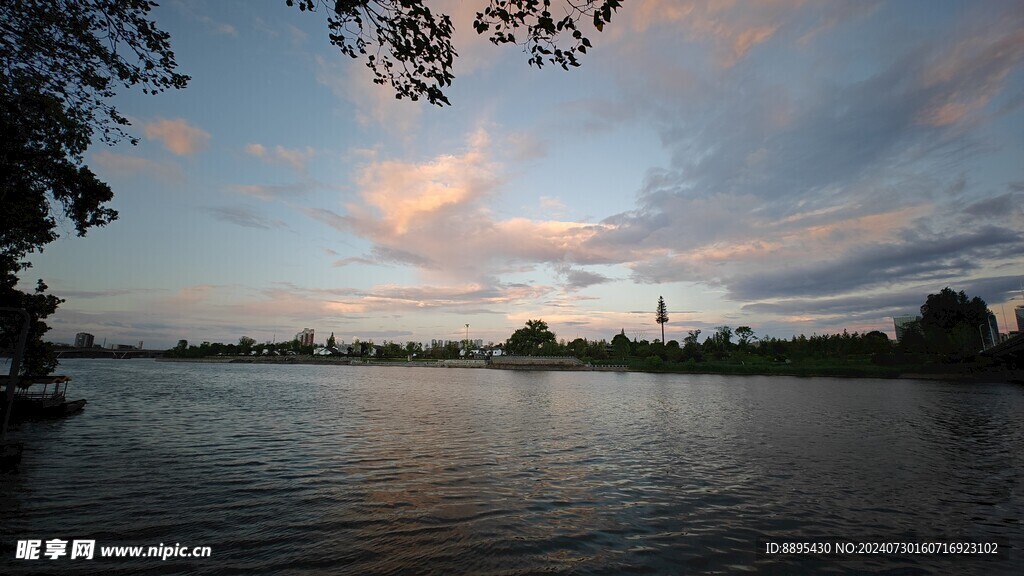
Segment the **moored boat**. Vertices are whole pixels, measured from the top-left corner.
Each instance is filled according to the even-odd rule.
[[[10,418],[15,421],[59,417],[73,414],[82,410],[86,403],[86,399],[67,400],[66,396],[67,388],[71,378],[67,376],[51,376],[42,378],[32,378],[29,386],[15,391],[13,405]]]

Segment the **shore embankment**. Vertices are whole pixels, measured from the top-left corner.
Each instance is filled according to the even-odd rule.
[[[628,371],[628,367],[624,365],[589,365],[574,357],[547,357],[509,356],[487,359],[415,360],[385,360],[324,356],[255,356],[219,357],[189,358],[167,357],[156,358],[160,362],[225,363],[258,364],[291,364],[370,366],[420,367],[443,368],[481,368],[515,370],[556,370],[603,371]]]
[[[708,375],[827,377],[854,379],[900,379],[933,380],[972,383],[999,382],[1024,382],[1024,373],[1017,371],[985,369],[972,369],[968,367],[915,366],[885,367],[869,366],[803,366],[799,364],[759,365],[718,363],[666,364],[656,368],[632,366],[621,364],[587,364],[573,357],[549,357],[507,356],[486,360],[480,359],[430,360],[372,359],[314,356],[278,356],[178,358],[172,357],[156,358],[158,362],[216,363],[295,365],[328,365],[373,367],[377,366],[404,367],[493,369],[533,371],[570,371],[633,372]]]

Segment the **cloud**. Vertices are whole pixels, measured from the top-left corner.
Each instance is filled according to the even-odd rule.
[[[323,208],[306,208],[307,215],[341,231],[355,234],[374,243],[373,260],[411,265],[426,273],[445,279],[478,280],[528,264],[574,262],[580,265],[620,261],[605,252],[590,249],[587,242],[598,235],[607,225],[553,220],[537,220],[518,217],[501,219],[495,216],[492,207],[502,202],[500,190],[505,180],[502,166],[490,156],[488,135],[481,130],[470,135],[465,150],[460,153],[440,155],[424,162],[381,160],[369,162],[360,169],[356,177],[359,192],[356,199],[345,204],[342,214]]]
[[[1007,194],[991,193],[994,183],[976,169],[981,153],[1002,152],[984,130],[1006,107],[1023,61],[1020,16],[1006,7],[971,9],[909,40],[881,24],[907,18],[912,9],[874,2],[841,2],[823,6],[785,0],[778,2],[648,2],[623,11],[600,41],[616,45],[616,56],[598,67],[621,81],[618,94],[563,103],[558,110],[584,120],[569,126],[573,136],[597,134],[610,138],[639,122],[656,133],[669,161],[651,169],[636,191],[636,206],[597,222],[572,222],[557,216],[562,207],[552,191],[539,190],[541,217],[509,216],[504,190],[511,170],[497,159],[519,162],[544,158],[551,137],[528,131],[497,138],[504,155],[492,153],[491,134],[477,133],[460,152],[413,159],[385,158],[382,152],[367,157],[355,176],[357,194],[339,208],[310,207],[306,215],[373,243],[369,252],[337,260],[338,265],[374,263],[413,267],[428,284],[497,283],[514,270],[551,268],[563,294],[616,279],[589,268],[595,265],[621,266],[638,283],[684,283],[771,318],[776,324],[809,321],[797,306],[805,306],[830,322],[846,313],[868,327],[875,315],[911,302],[911,291],[947,280],[989,278],[1019,262],[1022,245],[1013,233],[1024,221],[1012,183]],[[587,322],[588,311],[570,301],[549,304],[565,323]],[[848,43],[853,36],[872,49],[851,51]],[[597,316],[608,322],[624,321],[618,316]]]
[[[1021,65],[1019,16],[984,9],[970,25],[953,26],[953,37],[941,32],[921,36],[911,44],[875,32],[870,39],[887,58],[869,61],[846,58],[824,42],[824,34],[848,34],[847,25],[873,26],[873,19],[893,18],[891,5],[844,10],[804,7],[799,3],[652,3],[637,8],[624,22],[659,38],[677,24],[692,41],[708,41],[731,56],[709,69],[696,57],[663,54],[635,43],[625,52],[631,61],[651,59],[648,66],[621,64],[622,96],[588,112],[602,122],[608,110],[641,110],[671,156],[668,167],[652,169],[638,191],[636,208],[607,217],[585,246],[629,267],[638,282],[696,282],[722,290],[737,302],[796,296],[827,297],[884,285],[901,286],[930,278],[971,277],[1012,262],[1019,245],[1010,232],[1024,222],[1012,196],[994,196],[963,176],[979,153],[993,151],[977,131],[985,114],[998,114],[997,103]],[[752,59],[756,47],[774,62],[808,62],[799,75],[762,73]],[[938,120],[938,113],[948,102],[968,103],[970,109]],[[825,52],[808,59],[803,51],[813,39]]]
[[[220,207],[208,207],[201,209],[218,220],[244,227],[256,229],[268,230],[278,228],[288,228],[287,224],[281,220],[271,219],[258,215],[255,211],[243,206],[222,206]]]
[[[589,287],[594,285],[606,283],[613,280],[601,274],[585,270],[575,269],[568,266],[562,266],[557,268],[557,273],[564,279],[564,285],[567,290],[573,291]]]
[[[627,34],[626,29],[641,36],[659,28],[675,31],[680,30],[689,41],[708,42],[712,44],[718,65],[727,68],[732,67],[755,47],[770,40],[785,25],[800,16],[799,9],[806,3],[802,0],[788,0],[769,2],[754,2],[667,0],[653,0],[622,10],[617,22],[613,20],[611,30],[614,35]]]
[[[290,43],[294,47],[298,47],[305,43],[308,36],[306,32],[291,24],[286,23],[284,26],[289,38]]]
[[[200,284],[198,285],[191,285],[180,288],[172,295],[162,300],[163,305],[175,308],[187,306],[193,306],[198,304],[207,302],[216,290],[224,287],[220,285],[210,284]]]
[[[360,125],[380,128],[397,135],[411,138],[419,125],[424,103],[396,99],[394,89],[390,86],[382,86],[373,82],[374,77],[372,71],[360,63],[351,61],[347,57],[342,60],[339,52],[338,59],[327,59],[317,55],[314,60],[315,66],[315,77],[318,83],[329,88],[334,95],[345,103],[344,111],[351,110],[354,104],[355,119]]]
[[[882,0],[854,0],[824,3],[816,7],[821,13],[820,21],[800,36],[797,41],[802,45],[808,45],[834,28],[841,24],[865,18],[875,13],[882,4]]]
[[[194,155],[206,147],[211,137],[209,133],[196,126],[190,125],[185,119],[161,119],[144,123],[143,132],[146,138],[160,140],[166,149],[179,156]]]
[[[316,184],[309,181],[304,181],[290,184],[272,185],[257,185],[253,184],[245,185],[229,185],[229,189],[240,194],[251,196],[264,200],[271,201],[281,199],[288,199],[307,194],[316,188]]]
[[[1024,253],[1024,241],[1016,231],[1003,228],[990,227],[974,232],[967,232],[952,236],[919,235],[901,243],[860,247],[837,259],[783,267],[774,271],[764,271],[739,275],[725,282],[731,298],[742,301],[777,297],[836,294],[882,285],[933,279],[965,278],[979,269],[985,260],[1005,258]]]
[[[231,24],[217,21],[205,14],[201,14],[193,7],[197,5],[191,5],[185,2],[176,1],[171,4],[180,12],[193,19],[199,22],[209,30],[217,34],[229,36],[237,38],[238,34],[237,29]]]
[[[254,336],[258,341],[287,338],[302,326],[315,326],[322,342],[330,327],[338,337],[380,338],[417,337],[422,339],[461,333],[464,319],[471,316],[489,316],[501,326],[496,330],[485,327],[483,322],[474,325],[474,335],[491,338],[508,336],[502,322],[505,311],[521,306],[524,301],[542,299],[552,292],[552,287],[500,282],[410,286],[383,284],[363,289],[347,288],[311,288],[284,282],[266,288],[204,284],[184,286],[172,291],[162,291],[136,304],[140,310],[124,309],[122,291],[82,291],[81,296],[101,301],[106,297],[118,298],[118,307],[104,310],[93,305],[89,312],[76,308],[71,299],[52,319],[56,337],[71,340],[76,332],[85,330],[107,338],[109,342],[134,343],[141,339],[153,348],[170,347],[179,339],[232,342],[242,335]],[[458,315],[458,322],[442,329],[417,327],[407,321],[395,326],[394,315],[408,319],[423,311]],[[365,323],[372,320],[388,321],[377,328]],[[60,296],[74,291],[54,290]],[[348,329],[342,327],[356,323],[361,327]],[[139,310],[146,311],[142,322]],[[152,318],[167,319],[153,323]]]
[[[976,201],[962,207],[965,213],[988,220],[1011,218],[1015,215],[1019,217],[1024,211],[1024,192],[1010,192],[1004,194]]]
[[[952,278],[944,281],[911,284],[897,290],[885,290],[823,298],[784,298],[768,302],[757,302],[744,305],[741,310],[746,313],[786,316],[805,316],[817,319],[834,319],[841,323],[876,319],[909,314],[918,314],[920,306],[924,304],[928,294],[937,293],[943,288],[949,286],[958,291],[962,290],[971,296],[979,296],[991,306],[1009,297],[1019,286],[1019,276],[992,276],[973,279]]]
[[[246,153],[270,163],[282,164],[287,165],[300,174],[305,174],[308,161],[316,155],[316,150],[310,147],[290,149],[277,145],[270,149],[261,144],[256,143],[247,145],[245,148]]]
[[[511,134],[506,137],[505,147],[509,150],[512,159],[519,162],[543,158],[548,155],[549,143],[543,138],[536,134],[524,131],[520,131]]]
[[[957,123],[986,107],[992,99],[1002,92],[1010,73],[1024,61],[1024,15],[1018,8],[1007,5],[992,18],[993,9],[998,10],[999,5],[984,9],[985,18],[979,21],[968,14],[954,42],[949,44],[928,61],[921,75],[921,83],[931,94],[928,102],[918,116],[920,122],[937,126],[944,126]]]
[[[353,317],[363,318],[428,311],[443,312],[457,312],[461,314],[491,314],[500,313],[494,308],[504,308],[516,305],[526,299],[540,299],[553,289],[547,286],[530,286],[492,282],[459,284],[410,286],[387,284],[364,289],[329,289],[300,287],[292,284],[283,284],[278,287],[262,290],[259,298],[229,304],[225,307],[233,314],[257,314],[263,316],[288,316],[334,322]]]
[[[366,257],[358,256],[350,256],[352,257],[347,257],[336,260],[332,265],[335,267],[343,267],[355,264],[374,265],[380,265],[383,263]]]
[[[175,163],[168,161],[157,161],[135,156],[120,154],[104,150],[94,153],[90,156],[93,162],[107,172],[115,176],[124,177],[140,175],[150,177],[154,177],[169,182],[180,182],[185,179],[181,168]]]
[[[146,289],[130,288],[128,289],[83,290],[68,289],[54,290],[54,294],[61,298],[72,299],[93,299],[117,297],[125,296],[135,294],[142,294],[161,291],[161,289]]]
[[[556,197],[542,196],[540,198],[540,205],[541,209],[552,213],[562,213],[568,208],[561,199]]]

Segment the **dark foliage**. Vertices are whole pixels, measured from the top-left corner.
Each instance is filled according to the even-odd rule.
[[[663,297],[659,296],[656,311],[656,321],[660,326],[661,324],[662,336],[661,342],[664,343],[664,324],[669,321],[668,311],[665,303]]]
[[[454,28],[449,15],[432,12],[423,0],[286,0],[287,5],[311,12],[321,9],[328,14],[329,39],[343,54],[356,59],[363,59],[374,75],[374,83],[392,85],[397,98],[424,99],[438,106],[451,104],[444,92],[454,78],[452,70],[457,53],[451,43]],[[620,0],[584,0],[564,3],[564,14],[558,16],[552,13],[551,0],[489,0],[483,10],[477,13],[473,26],[478,34],[490,33],[490,41],[495,44],[520,44],[530,53],[529,64],[539,67],[549,63],[566,68],[579,66],[578,55],[585,54],[592,44],[580,28],[580,21],[591,21],[596,30],[601,31],[621,4]]]
[[[924,330],[936,329],[948,332],[963,324],[970,328],[975,329],[981,324],[986,322],[989,312],[986,302],[979,297],[968,298],[964,291],[955,292],[947,286],[937,294],[929,294],[924,305],[921,306],[921,323]]]
[[[18,276],[31,265],[24,258],[58,238],[58,223],[69,223],[80,237],[95,226],[103,226],[117,218],[116,212],[104,205],[112,199],[111,189],[83,164],[83,154],[98,131],[102,140],[112,144],[127,135],[123,129],[129,122],[109,103],[117,88],[141,85],[146,94],[184,86],[189,78],[174,72],[174,56],[169,47],[167,34],[157,29],[147,17],[153,3],[141,0],[6,0],[0,3],[0,128],[4,137],[0,149],[0,300],[0,306],[26,308],[32,316],[32,328],[22,372],[39,376],[51,372],[57,363],[41,337],[49,329],[43,320],[55,311],[62,300],[45,294],[46,286],[40,279],[33,294],[17,290]],[[0,347],[11,348],[16,337],[15,321],[5,317],[0,325]]]
[[[964,291],[956,292],[947,286],[936,294],[929,294],[924,305],[921,306],[921,320],[907,327],[900,345],[903,351],[911,353],[925,353],[941,356],[951,360],[963,360],[973,357],[984,346],[980,328],[987,325],[987,320],[990,313],[984,300],[978,297],[969,298]]]
[[[515,331],[506,342],[505,349],[515,354],[530,355],[538,354],[545,345],[549,346],[556,344],[555,334],[550,331],[547,324],[542,320],[528,320],[525,327]]]

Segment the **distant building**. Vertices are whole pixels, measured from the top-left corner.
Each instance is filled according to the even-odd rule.
[[[906,331],[908,326],[916,322],[918,322],[923,318],[920,316],[907,315],[905,316],[898,316],[893,318],[896,338],[897,343],[901,341]]]
[[[94,335],[89,333],[81,332],[76,334],[75,339],[75,348],[92,348],[94,344]]]
[[[313,346],[314,340],[314,329],[305,328],[294,337],[299,341],[300,345],[306,347]]]
[[[1018,305],[1015,309],[1015,313],[1018,332],[1024,332],[1024,305]]]
[[[986,349],[999,343],[1000,337],[997,320],[995,314],[988,314],[986,322],[979,326],[983,342],[983,349]]]

